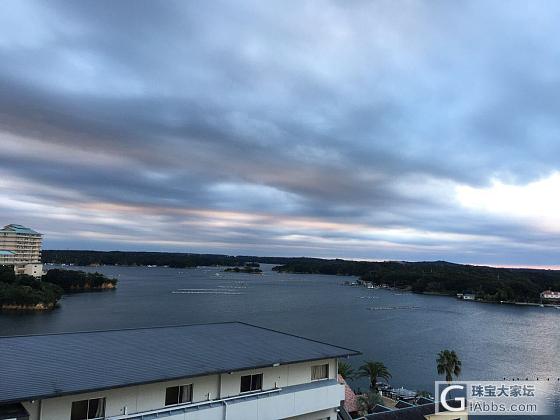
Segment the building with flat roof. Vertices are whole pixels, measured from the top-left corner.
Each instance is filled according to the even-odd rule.
[[[42,242],[42,234],[24,226],[16,224],[9,224],[0,230],[0,265],[13,265],[16,274],[25,274],[37,277],[42,276],[41,252]]]
[[[344,398],[344,386],[337,381],[337,358],[361,354],[357,351],[243,323],[222,323],[104,331],[5,337],[0,338],[0,419],[5,411],[19,413],[17,418],[27,420],[84,420],[88,419],[135,420],[164,417],[168,420],[266,420],[282,419],[315,420],[323,419],[336,420],[338,408]]]

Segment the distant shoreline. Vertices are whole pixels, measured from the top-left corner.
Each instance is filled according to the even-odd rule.
[[[381,262],[359,261],[335,259],[270,257],[244,256],[233,256],[217,254],[197,254],[183,253],[104,251],[77,251],[45,250],[43,254],[43,262],[83,266],[111,265],[116,266],[167,266],[173,268],[192,268],[200,266],[215,266],[236,267],[260,263],[277,265],[272,270],[279,272],[354,276],[363,281],[379,285],[383,284],[419,293],[429,293],[455,296],[459,293],[474,294],[480,301],[493,303],[508,302],[541,304],[541,293],[547,290],[560,291],[560,271],[544,269],[499,268],[493,267],[450,263],[445,261],[419,262],[389,261]]]
[[[272,269],[281,272],[306,274],[351,275],[359,278],[358,282],[373,287],[380,287],[404,290],[420,294],[452,296],[463,294],[476,296],[476,300],[485,303],[493,303],[538,306],[544,305],[557,306],[555,302],[542,299],[542,293],[547,290],[560,290],[560,272],[551,270],[513,269],[455,264],[442,261],[413,263],[394,261],[379,263],[372,263],[337,260],[299,260]]]
[[[75,263],[80,259],[89,259],[101,265],[136,266],[169,266],[173,268],[187,268],[189,266],[177,267],[167,264],[137,263],[127,264],[116,264],[100,261],[107,257],[111,258],[129,257],[141,259],[160,258],[165,259],[174,258],[215,259],[229,262],[225,264],[200,264],[197,266],[234,266],[236,262],[257,262],[266,264],[281,265],[295,261],[340,262],[362,264],[394,263],[405,264],[432,263],[441,263],[473,267],[512,270],[527,270],[560,272],[560,266],[548,267],[522,266],[509,266],[468,263],[456,263],[444,261],[409,261],[376,259],[360,260],[335,258],[333,259],[317,257],[269,256],[213,254],[155,251],[109,251],[87,250],[64,250],[48,249],[42,251],[42,259],[44,264],[62,264],[64,260],[74,260],[73,265],[87,266],[91,263]]]
[[[465,300],[459,299],[454,295],[449,293],[435,292],[415,292],[409,289],[399,288],[381,288],[384,290],[396,290],[404,292],[413,293],[419,295],[432,296],[445,297],[454,299],[458,301],[463,301],[468,303],[472,302],[488,304],[505,305],[523,306],[540,307],[545,307],[556,308],[560,309],[560,303],[542,303],[526,302],[504,301],[499,302],[487,300],[480,299],[470,300]],[[304,273],[298,273],[301,274],[306,274]]]
[[[214,265],[210,265],[194,267],[177,267],[150,265],[125,265],[111,264],[82,266],[78,266],[71,264],[46,263],[44,264],[66,267],[87,267],[91,268],[106,267],[144,268],[161,268],[184,269],[193,269],[202,267],[217,268],[226,268],[225,272],[238,272],[230,268],[232,266]],[[477,299],[465,302],[475,302],[489,304],[497,304],[521,306],[541,307],[560,308],[560,303],[543,303],[533,302],[511,301],[498,301],[486,300],[477,298]],[[404,292],[409,292],[420,295],[448,297],[458,300],[462,300],[456,298],[456,294],[443,292],[431,291],[418,292],[414,291],[409,288],[387,287],[388,290],[396,290]],[[310,275],[319,273],[288,272],[285,273]],[[348,277],[351,275],[339,274],[340,277]],[[239,272],[243,273],[241,270]]]

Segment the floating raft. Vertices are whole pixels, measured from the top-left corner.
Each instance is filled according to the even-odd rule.
[[[370,310],[416,310],[421,308],[418,306],[379,306],[377,307],[373,307],[367,308]]]

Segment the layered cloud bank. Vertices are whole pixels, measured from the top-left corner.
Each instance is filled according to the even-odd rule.
[[[2,221],[28,224],[47,234],[47,248],[174,250],[267,255],[299,255],[380,259],[444,259],[462,262],[513,265],[555,265],[560,247],[560,123],[557,117],[560,110],[560,48],[554,41],[560,31],[554,19],[560,7],[556,2],[496,2],[370,1],[192,2],[176,1],[13,1],[4,1],[0,21],[0,213]]]

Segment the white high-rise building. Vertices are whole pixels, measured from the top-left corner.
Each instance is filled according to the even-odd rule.
[[[13,265],[16,274],[26,274],[39,278],[42,274],[41,254],[42,240],[42,234],[21,225],[15,224],[9,224],[0,230],[0,265]]]

